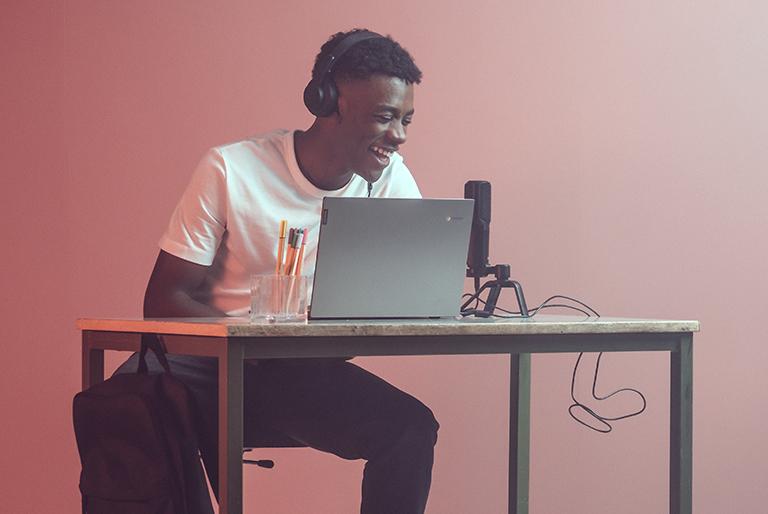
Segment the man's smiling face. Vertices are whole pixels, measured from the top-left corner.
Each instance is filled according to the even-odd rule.
[[[370,183],[379,179],[385,167],[389,164],[392,153],[406,142],[407,125],[411,122],[414,111],[414,86],[399,78],[382,75],[374,75],[367,79],[342,80],[338,85],[339,90],[338,111],[338,152],[343,155],[347,168],[360,176]]]

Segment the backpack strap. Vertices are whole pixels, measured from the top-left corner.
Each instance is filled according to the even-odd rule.
[[[170,367],[166,357],[166,350],[165,346],[157,334],[141,334],[141,345],[137,373],[142,374],[146,374],[148,371],[148,367],[145,360],[147,349],[151,349],[155,354],[158,360],[164,369],[166,373],[171,374]]]

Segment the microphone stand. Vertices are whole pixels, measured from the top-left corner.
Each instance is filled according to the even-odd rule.
[[[470,315],[486,318],[492,315],[496,307],[497,301],[503,288],[510,288],[514,289],[521,316],[525,318],[530,317],[522,287],[520,283],[509,278],[510,272],[510,266],[506,264],[492,266],[487,266],[478,273],[476,270],[468,269],[467,273],[467,277],[474,277],[477,281],[481,278],[492,274],[496,279],[486,281],[480,288],[476,290],[475,294],[461,306],[461,314],[465,316]],[[479,298],[481,293],[487,289],[489,290],[488,295],[485,301],[482,309],[467,309],[468,305],[474,300]]]

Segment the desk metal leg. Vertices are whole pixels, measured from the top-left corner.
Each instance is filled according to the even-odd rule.
[[[243,344],[236,339],[224,339],[222,342],[223,350],[219,357],[219,443],[218,447],[219,457],[219,514],[242,514],[242,460],[243,438]]]
[[[93,335],[91,331],[82,331],[82,389],[84,390],[95,384],[104,381],[104,349],[94,349],[92,343]]]
[[[510,427],[509,450],[509,514],[527,514],[529,499],[529,458],[530,436],[530,366],[531,358],[530,354],[512,354],[510,371]]]
[[[670,406],[670,514],[691,514],[692,508],[692,334],[686,334],[680,338],[679,351],[670,352],[670,388],[671,392]]]

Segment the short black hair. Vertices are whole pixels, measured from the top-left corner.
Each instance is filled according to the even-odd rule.
[[[331,73],[333,79],[367,79],[377,74],[401,78],[408,83],[421,83],[422,73],[409,53],[388,35],[379,38],[369,39],[357,43],[342,55],[335,63]],[[330,37],[327,42],[322,45],[320,52],[317,56],[312,71],[313,80],[319,74],[318,65],[337,45],[344,37],[367,29],[354,29],[347,32],[339,32]]]

